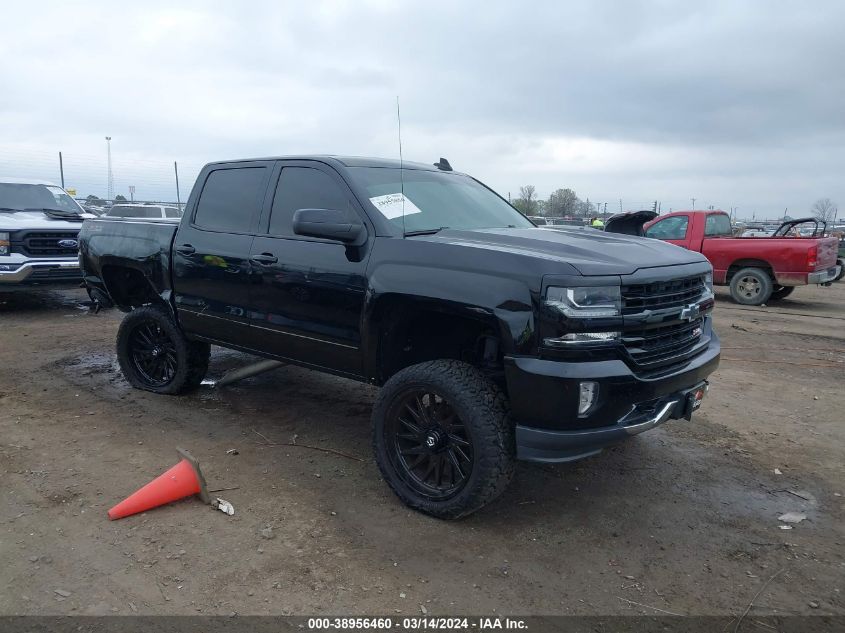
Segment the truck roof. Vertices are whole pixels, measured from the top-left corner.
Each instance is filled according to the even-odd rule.
[[[663,214],[659,217],[663,217],[667,215],[671,215],[679,213],[694,213],[717,214],[723,214],[728,215],[727,212],[720,209],[698,209],[696,210],[676,210],[669,213]]]
[[[54,183],[49,181],[37,179],[27,179],[15,178],[0,176],[0,183],[5,184],[23,184],[34,185],[59,186]]]
[[[326,162],[334,162],[346,167],[365,167],[398,168],[433,171],[440,171],[433,164],[374,157],[348,156],[324,154],[317,154],[313,155],[287,155],[258,158],[213,161],[208,165],[228,164],[242,162],[277,160],[314,160]]]

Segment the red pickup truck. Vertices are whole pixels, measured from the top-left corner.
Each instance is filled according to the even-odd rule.
[[[640,235],[666,241],[703,254],[713,265],[713,280],[716,285],[728,285],[734,302],[749,305],[758,305],[788,296],[796,286],[811,284],[829,284],[841,276],[841,262],[837,261],[838,240],[832,237],[781,236],[780,230],[771,237],[734,237],[729,215],[722,211],[680,211],[660,216],[650,211],[631,212],[615,215],[607,221],[606,231]]]

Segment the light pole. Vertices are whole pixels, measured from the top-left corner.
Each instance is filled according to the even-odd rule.
[[[114,185],[112,169],[112,160],[111,155],[110,142],[112,137],[106,135],[105,139],[107,142],[107,159],[108,169],[107,192],[107,200],[114,200]]]
[[[696,198],[691,198],[692,206],[692,210],[695,210],[695,204]]]

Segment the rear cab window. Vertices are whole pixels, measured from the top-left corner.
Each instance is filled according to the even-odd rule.
[[[722,214],[711,214],[706,217],[705,226],[705,237],[732,236],[732,227],[729,216]]]
[[[199,229],[219,232],[236,233],[248,233],[254,230],[262,203],[269,169],[265,166],[252,166],[248,167],[221,167],[210,172],[203,187],[193,219],[193,224]]]
[[[115,205],[107,214],[108,217],[135,218],[161,218],[161,211],[159,207],[155,207],[139,205]]]

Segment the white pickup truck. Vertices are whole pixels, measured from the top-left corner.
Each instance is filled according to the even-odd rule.
[[[85,212],[80,206],[64,189],[50,182],[0,177],[0,292],[57,284],[80,283],[81,277],[78,261],[78,244],[77,237],[83,220],[94,216]]]

